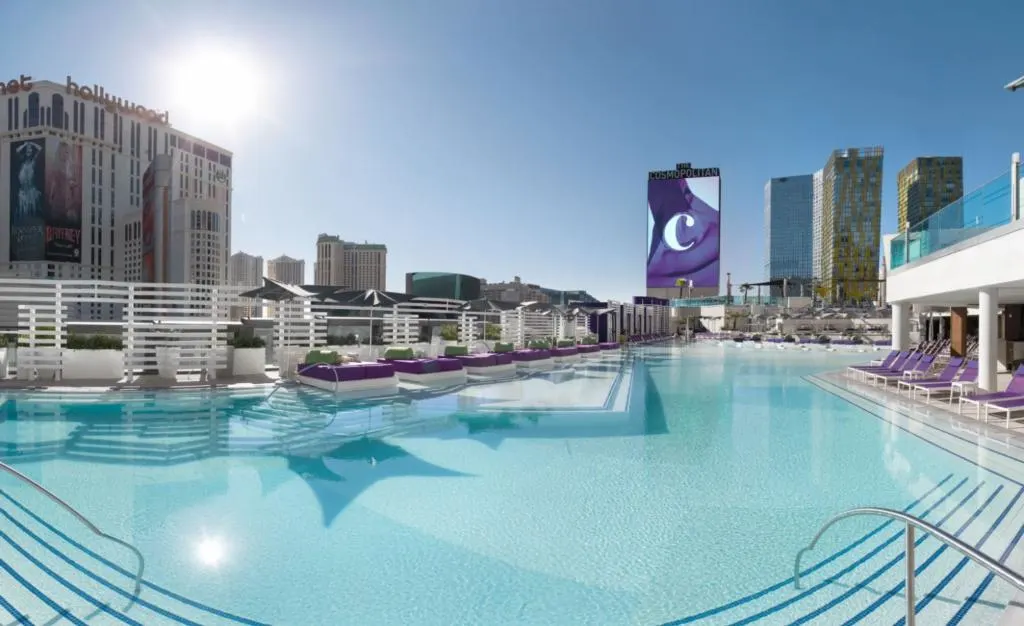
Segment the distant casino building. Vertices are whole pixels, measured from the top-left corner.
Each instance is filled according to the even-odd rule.
[[[475,300],[481,298],[481,279],[472,276],[454,273],[434,272],[412,272],[406,274],[406,293],[413,296],[420,297],[441,298],[463,300]]]

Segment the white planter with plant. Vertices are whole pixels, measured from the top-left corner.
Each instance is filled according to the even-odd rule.
[[[63,349],[61,357],[61,378],[65,380],[120,380],[124,375],[124,354],[122,350],[104,349]]]
[[[264,341],[258,337],[243,337],[237,336],[232,339],[232,344],[229,348],[228,355],[228,368],[232,376],[252,376],[265,374],[266,366],[266,350]]]
[[[176,380],[178,370],[180,365],[181,351],[180,347],[170,346],[162,346],[156,348],[156,355],[158,375],[161,378]]]
[[[125,362],[121,337],[106,335],[94,335],[86,336],[71,334],[66,341],[66,345],[61,351],[61,378],[65,380],[119,380],[124,376]]]
[[[38,347],[34,348],[19,346],[17,353],[18,368],[17,375],[17,380],[30,380],[49,381],[54,380],[60,355],[58,347]],[[30,365],[31,361],[38,364]]]

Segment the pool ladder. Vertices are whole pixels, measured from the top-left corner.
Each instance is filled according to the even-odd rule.
[[[6,473],[10,475],[29,486],[66,511],[86,527],[90,532],[99,537],[114,543],[130,551],[136,558],[138,565],[134,578],[134,589],[127,603],[121,611],[126,612],[135,604],[141,592],[142,580],[145,568],[145,560],[141,552],[135,546],[102,531],[84,515],[58,496],[34,480],[4,462],[0,461],[0,472]]]
[[[847,518],[859,516],[879,516],[902,522],[906,526],[904,551],[906,566],[905,581],[906,615],[905,622],[906,626],[914,626],[916,618],[915,577],[915,535],[917,530],[929,534],[974,562],[1010,584],[1020,592],[1024,592],[1024,576],[1009,568],[950,534],[920,518],[896,510],[879,507],[858,507],[835,516],[825,523],[807,546],[797,553],[794,564],[794,586],[800,590],[800,565],[802,556],[814,548],[825,532],[838,522]]]

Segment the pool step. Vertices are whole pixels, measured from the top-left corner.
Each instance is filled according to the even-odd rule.
[[[66,617],[59,623],[156,625],[163,624],[221,625],[240,624],[256,626],[259,622],[223,611],[150,583],[145,583],[139,595],[134,597],[134,561],[130,553],[97,538],[81,528],[69,529],[57,528],[16,498],[12,491],[0,491],[0,623],[10,623],[25,617],[33,624],[47,623],[59,611]]]
[[[905,590],[904,525],[880,519],[877,526],[832,555],[808,553],[802,563],[801,589],[795,589],[792,578],[711,610],[669,622],[673,625],[690,624],[891,624],[902,626],[906,608]],[[937,525],[987,553],[1000,557],[1020,539],[1022,490],[1018,485],[947,478],[906,509],[909,513]],[[1012,594],[1006,587],[984,591],[976,602],[968,602],[988,573],[972,563],[961,564],[964,557],[921,531],[916,534],[915,567],[918,623],[996,623]],[[841,524],[828,532],[842,533]]]

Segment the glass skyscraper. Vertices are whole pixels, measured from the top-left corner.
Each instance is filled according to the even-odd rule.
[[[771,179],[765,186],[765,218],[766,240],[765,279],[775,281],[787,280],[789,296],[811,296],[810,287],[813,274],[813,216],[814,178],[812,174]],[[782,295],[782,286],[771,286],[771,295]]]

